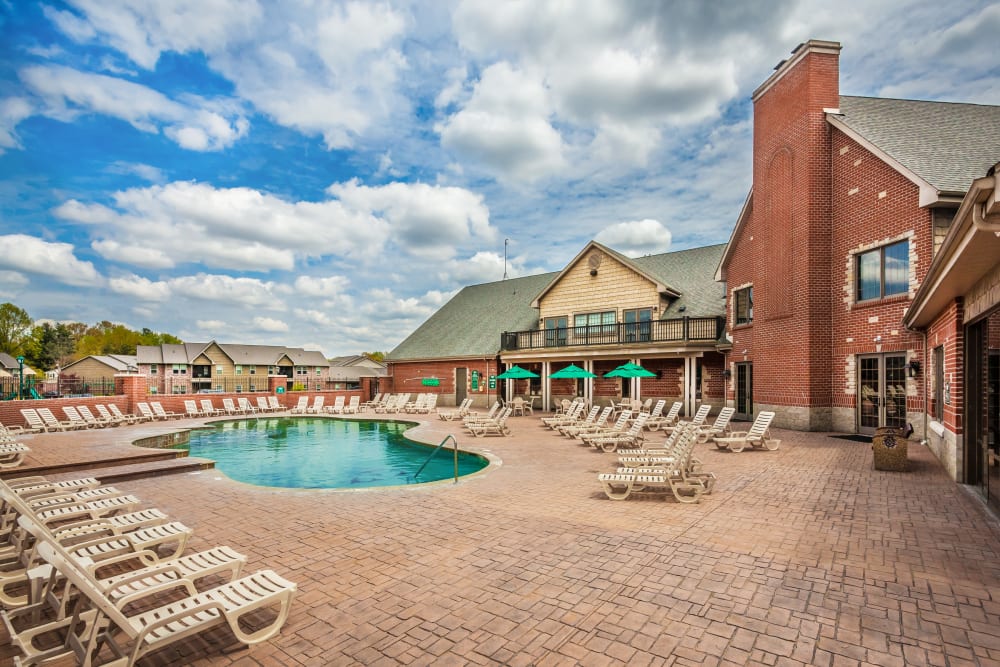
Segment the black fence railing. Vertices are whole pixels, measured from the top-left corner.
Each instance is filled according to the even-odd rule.
[[[501,337],[501,351],[508,351],[560,347],[567,346],[632,345],[671,342],[711,342],[719,339],[724,330],[725,318],[721,317],[690,318],[685,317],[673,319],[634,323],[622,323],[532,330],[513,332],[504,332]]]

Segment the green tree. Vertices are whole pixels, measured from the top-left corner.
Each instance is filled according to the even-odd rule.
[[[363,352],[362,355],[363,356],[374,361],[380,362],[380,363],[385,361],[386,353],[379,351],[374,352]]]
[[[53,325],[47,322],[33,328],[30,336],[24,347],[24,353],[33,368],[44,370],[48,370],[65,365],[71,361],[75,349],[75,345],[69,328],[64,324]]]
[[[30,333],[32,326],[32,321],[27,312],[10,302],[0,304],[0,352],[5,352],[13,356],[20,354],[23,346]]]

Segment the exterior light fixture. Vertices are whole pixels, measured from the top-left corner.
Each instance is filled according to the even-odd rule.
[[[22,354],[17,357],[17,361],[19,365],[19,384],[18,399],[23,399],[24,395],[23,383],[23,367],[25,358]]]
[[[907,365],[908,373],[909,377],[914,378],[918,377],[920,370],[920,362],[915,359],[910,361]]]

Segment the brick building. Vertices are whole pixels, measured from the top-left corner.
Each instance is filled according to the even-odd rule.
[[[840,96],[838,42],[812,41],[800,45],[754,93],[753,185],[721,261],[716,277],[726,282],[728,323],[732,345],[727,361],[731,375],[726,398],[744,414],[775,409],[778,427],[871,434],[877,427],[913,425],[919,435],[929,430],[927,390],[928,350],[924,332],[904,327],[904,318],[922,286],[969,185],[1000,158],[1000,107],[994,106]],[[928,440],[947,469],[958,478],[958,455],[953,442]]]
[[[469,395],[485,405],[501,391],[535,398],[535,408],[550,408],[563,398],[581,396],[598,405],[627,398],[652,397],[682,401],[688,415],[701,403],[723,405],[724,292],[713,276],[724,246],[719,245],[630,259],[592,240],[561,271],[466,287],[389,354],[389,392],[418,392],[430,387],[447,401],[458,403]],[[631,360],[657,375],[646,380],[605,378],[604,374]],[[514,364],[540,375],[538,379],[510,381],[499,385],[491,377]],[[598,376],[586,379],[553,379],[551,374],[572,363]]]

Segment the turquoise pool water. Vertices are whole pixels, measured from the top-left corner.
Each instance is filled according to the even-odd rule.
[[[386,421],[362,421],[304,417],[275,417],[222,422],[192,431],[190,443],[179,447],[189,450],[190,455],[212,459],[220,470],[232,479],[260,486],[291,488],[358,488],[412,484],[454,478],[454,456],[450,443],[436,453],[417,478],[413,476],[429,456],[434,448],[412,442],[403,435],[414,423]],[[489,462],[481,456],[459,452],[459,475],[466,475],[484,468]]]

